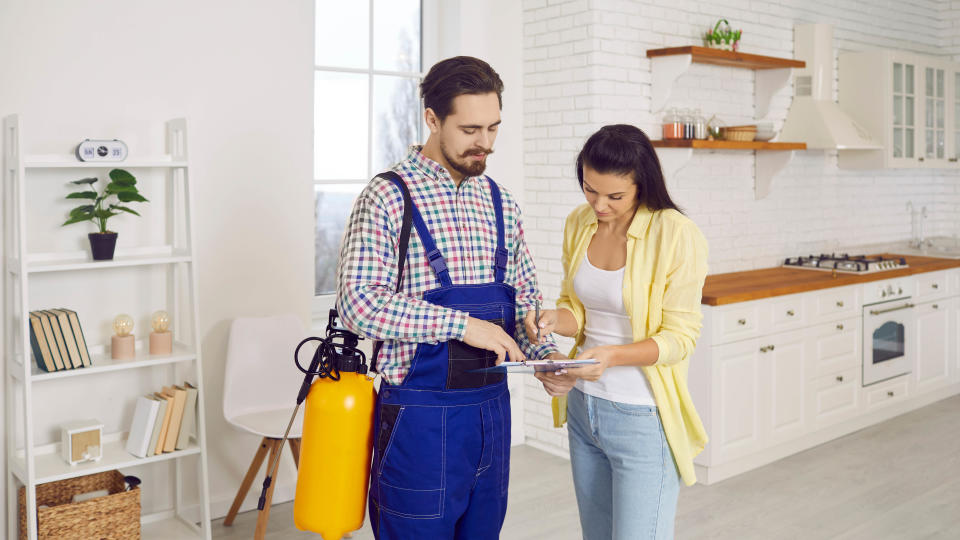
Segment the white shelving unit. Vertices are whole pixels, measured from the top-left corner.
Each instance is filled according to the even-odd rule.
[[[143,539],[211,538],[208,473],[203,399],[205,395],[198,337],[197,271],[193,254],[195,243],[192,191],[187,160],[185,119],[175,119],[166,123],[167,155],[109,163],[79,162],[71,156],[24,155],[21,117],[12,114],[3,121],[3,192],[5,224],[5,301],[6,425],[5,431],[8,466],[7,491],[7,538],[18,538],[18,489],[25,488],[29,540],[36,540],[36,485],[116,469],[128,469],[168,461],[174,462],[172,509],[141,516]],[[149,356],[146,344],[138,342],[136,358],[131,361],[112,361],[107,346],[88,342],[91,358],[90,367],[47,373],[36,368],[29,341],[29,310],[53,307],[31,305],[31,292],[55,276],[96,273],[119,268],[142,272],[163,271],[167,294],[167,308],[175,325],[173,332],[177,338],[172,355]],[[36,424],[34,414],[35,385],[46,385],[50,380],[97,390],[97,378],[107,374],[137,370],[156,370],[173,385],[177,374],[186,371],[189,380],[199,388],[197,438],[185,449],[140,459],[125,451],[125,432],[104,433],[101,460],[70,466],[59,457],[59,443],[35,445]],[[65,181],[73,169],[97,169],[105,172],[112,168],[159,170],[168,198],[166,209],[167,231],[175,231],[165,249],[121,254],[111,261],[91,261],[89,254],[30,253],[27,243],[27,184],[45,178],[31,178],[31,173],[46,171],[45,176],[63,171]],[[197,480],[199,513],[195,503],[184,504],[183,480]],[[130,390],[129,405],[133,406],[137,394]],[[76,417],[83,417],[82,404],[76,407]],[[195,470],[183,461],[189,457],[196,466]],[[109,392],[124,392],[111,387]],[[175,278],[178,271],[185,279]]]

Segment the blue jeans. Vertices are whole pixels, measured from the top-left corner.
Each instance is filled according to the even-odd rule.
[[[680,477],[664,434],[656,407],[624,404],[590,396],[573,387],[568,398],[568,432],[573,476],[584,540],[632,540],[673,538]]]

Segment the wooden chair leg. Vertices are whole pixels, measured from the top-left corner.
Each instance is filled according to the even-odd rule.
[[[267,474],[272,474],[272,481],[267,491],[265,501],[264,509],[259,511],[255,532],[254,540],[263,540],[266,530],[270,512],[272,500],[272,495],[278,479],[277,474],[279,467],[279,461],[273,471],[270,471],[270,466],[274,461],[280,449],[281,439],[269,439],[270,453],[267,469]]]
[[[265,437],[262,441],[238,490],[234,500],[227,515],[223,521],[223,525],[227,526],[231,526],[248,491],[262,464],[269,448],[269,439]]]
[[[301,438],[292,438],[288,440],[288,441],[291,452],[293,456],[294,461],[297,468],[299,467],[300,451]]]

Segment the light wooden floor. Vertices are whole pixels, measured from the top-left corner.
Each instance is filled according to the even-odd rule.
[[[681,489],[675,533],[679,539],[955,539],[960,538],[960,395],[937,403],[712,486],[699,485]],[[572,540],[581,538],[568,461],[522,445],[513,449],[510,506],[501,537],[506,540]],[[273,507],[267,538],[271,540],[308,538],[318,540],[319,536],[297,531],[292,523],[292,502]],[[240,515],[229,529],[218,520],[213,525],[214,539],[251,539],[257,514],[249,512]],[[373,538],[367,525],[354,539],[369,540]]]

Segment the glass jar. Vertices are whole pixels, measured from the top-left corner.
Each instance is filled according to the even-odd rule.
[[[681,116],[681,121],[683,125],[683,139],[689,140],[694,139],[694,117],[690,109],[683,109]]]
[[[723,129],[726,124],[715,115],[714,115],[707,121],[707,129],[708,137],[712,140],[723,140]]]
[[[707,127],[707,122],[701,113],[701,109],[696,109],[694,112],[694,133],[693,138],[699,140],[704,140],[708,138]]]
[[[662,122],[663,138],[664,140],[675,139],[683,139],[683,126],[678,112],[674,107],[665,112]]]

